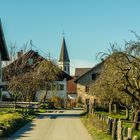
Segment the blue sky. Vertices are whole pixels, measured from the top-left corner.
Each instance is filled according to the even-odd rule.
[[[96,56],[98,52],[105,51],[109,47],[109,43],[117,42],[118,44],[123,45],[125,40],[135,39],[133,34],[129,32],[131,30],[136,31],[137,34],[140,35],[140,0],[0,0],[0,16],[4,29],[5,37],[7,42],[7,46],[9,46],[10,42],[15,43],[19,48],[25,43],[30,40],[32,40],[34,45],[35,45],[46,53],[50,52],[51,56],[56,59],[60,57],[59,56],[63,34],[63,30],[65,32],[65,36],[71,62],[71,70],[73,74],[75,67],[92,67],[97,63]]]

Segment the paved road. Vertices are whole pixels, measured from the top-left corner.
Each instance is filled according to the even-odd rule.
[[[72,110],[66,111],[68,110],[55,111],[51,110],[53,111],[49,111],[48,113],[42,114],[36,119],[35,119],[30,123],[25,126],[18,131],[11,137],[10,136],[9,140],[92,140],[91,136],[88,133],[86,129],[81,122],[79,117],[75,115],[77,115],[81,113],[81,110]]]

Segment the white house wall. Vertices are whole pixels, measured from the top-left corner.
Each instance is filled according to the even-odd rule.
[[[62,99],[66,99],[67,97],[67,80],[65,79],[62,81],[55,81],[55,84],[60,84],[64,85],[64,90],[49,90],[47,93],[47,99],[49,99],[53,97],[60,97]],[[44,95],[45,97],[46,91],[44,90],[39,90],[41,91],[37,91],[36,96],[36,98],[39,102],[42,98],[43,100]]]
[[[37,91],[36,94],[36,100],[39,101],[43,100],[44,96],[45,96],[46,92],[45,90],[39,90],[41,91]]]

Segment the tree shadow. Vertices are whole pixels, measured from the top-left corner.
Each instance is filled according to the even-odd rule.
[[[14,140],[25,137],[29,137],[28,136],[24,135],[30,133],[30,131],[32,131],[36,125],[35,126],[34,121],[31,122],[27,123],[27,124],[18,130],[16,132],[6,139],[7,140]]]

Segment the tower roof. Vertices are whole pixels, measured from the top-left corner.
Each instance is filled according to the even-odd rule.
[[[62,45],[61,50],[60,57],[59,58],[59,62],[62,61],[66,62],[70,62],[68,53],[66,45],[65,38],[63,37]]]
[[[2,55],[2,60],[9,60],[9,56],[6,44],[3,31],[2,26],[1,19],[0,21],[0,51]]]

